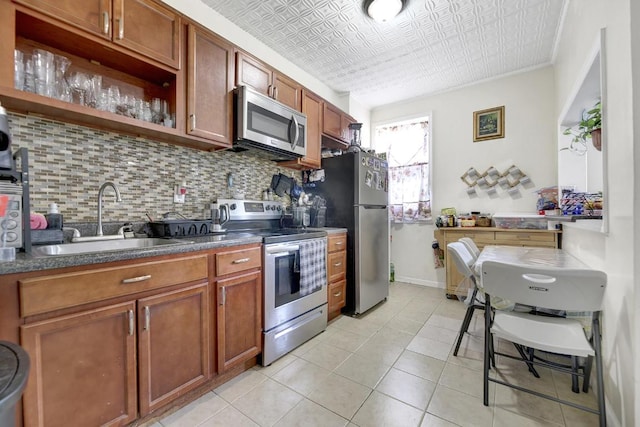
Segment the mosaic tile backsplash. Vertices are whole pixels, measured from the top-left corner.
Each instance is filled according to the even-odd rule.
[[[29,151],[31,211],[46,214],[49,203],[56,202],[66,222],[96,222],[98,188],[106,181],[113,181],[119,188],[123,201],[116,204],[114,190],[106,188],[103,199],[103,222],[147,221],[146,212],[155,219],[160,219],[163,213],[175,211],[188,218],[203,218],[211,202],[218,197],[228,197],[227,174],[233,173],[233,190],[245,194],[246,199],[260,199],[263,190],[270,186],[272,175],[282,173],[299,178],[298,172],[278,167],[276,163],[261,157],[259,152],[245,152],[237,153],[229,151],[207,152],[90,128],[32,116],[10,113],[9,118],[14,153],[18,148],[26,147]],[[187,188],[185,204],[173,203],[174,186],[186,180]]]

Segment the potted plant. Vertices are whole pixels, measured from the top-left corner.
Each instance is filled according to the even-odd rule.
[[[582,144],[586,149],[586,140],[590,137],[596,150],[601,151],[601,128],[602,124],[601,119],[601,101],[599,101],[589,110],[584,110],[581,121],[578,124],[576,129],[572,128],[568,128],[562,133],[565,135],[572,135],[573,137],[569,150],[575,151],[575,144]]]

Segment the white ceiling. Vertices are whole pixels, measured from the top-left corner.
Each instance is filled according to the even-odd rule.
[[[566,0],[410,0],[401,13],[389,23],[377,23],[364,14],[361,0],[201,0],[207,5],[337,92],[350,93],[354,99],[368,107],[374,107],[454,88],[502,75],[551,64]]]

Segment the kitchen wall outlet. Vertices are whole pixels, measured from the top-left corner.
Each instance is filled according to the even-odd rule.
[[[186,195],[187,191],[186,186],[186,182],[184,181],[180,184],[178,184],[174,186],[174,203],[185,203]]]

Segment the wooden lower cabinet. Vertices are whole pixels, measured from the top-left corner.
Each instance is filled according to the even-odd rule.
[[[259,270],[216,281],[217,297],[217,328],[218,372],[222,373],[259,354],[262,349],[262,276]]]
[[[207,381],[210,377],[209,350],[209,300],[208,285],[206,282],[195,286],[142,299],[137,302],[138,312],[139,403],[141,417],[146,415]]]
[[[146,415],[207,381],[210,377],[209,360],[209,309],[208,282],[197,285],[125,303],[22,326],[22,344],[31,357],[33,368],[24,397],[25,426],[69,426],[69,416],[73,418],[73,425],[84,426],[104,425],[121,426]]]
[[[24,427],[91,426],[126,426],[140,419],[144,421],[180,402],[180,398],[192,392],[196,395],[210,384],[226,380],[248,368],[262,350],[262,280],[260,243],[210,251],[91,266],[10,277],[15,291],[0,294],[9,296],[16,307],[6,311],[6,301],[0,300],[0,313],[10,313],[14,317],[2,319],[19,327],[21,344],[31,357],[30,377],[22,398]]]
[[[24,426],[66,427],[70,425],[85,426],[96,426],[100,425],[119,426],[128,424],[137,418],[137,404],[135,302],[133,301],[26,325],[21,328],[22,345],[31,357],[30,376],[23,397]]]
[[[328,235],[328,242],[327,249],[328,253],[327,260],[327,273],[328,285],[327,289],[328,295],[328,319],[330,320],[336,317],[340,314],[341,310],[346,304],[346,243],[347,237],[346,233],[333,233]]]
[[[491,227],[453,227],[437,229],[434,233],[440,247],[444,251],[445,257],[446,283],[446,294],[448,298],[456,298],[462,291],[458,289],[465,279],[457,270],[454,263],[450,258],[447,249],[447,244],[458,240],[463,237],[468,237],[472,239],[480,249],[487,245],[528,246],[556,248],[560,248],[560,230],[504,229]],[[460,289],[466,289],[465,285]]]

